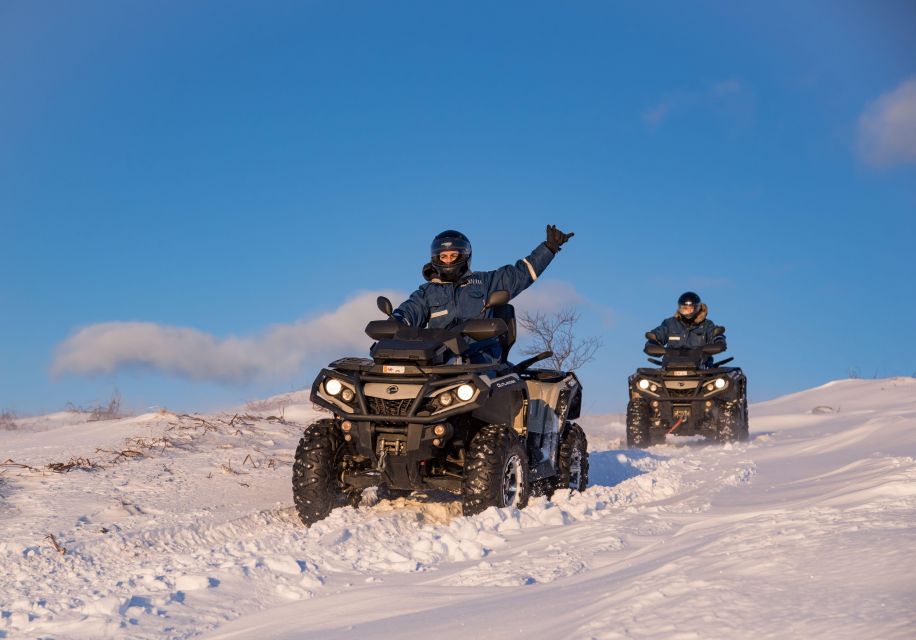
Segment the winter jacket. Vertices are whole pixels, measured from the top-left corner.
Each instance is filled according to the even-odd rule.
[[[687,347],[691,348],[700,347],[715,342],[725,343],[725,335],[713,336],[713,330],[717,325],[707,318],[708,309],[705,304],[701,303],[697,312],[692,319],[686,318],[677,313],[672,317],[666,319],[656,328],[651,331],[657,336],[660,344],[669,347]]]
[[[427,282],[423,284],[393,312],[393,316],[412,327],[448,328],[466,319],[491,316],[490,310],[481,317],[481,313],[489,295],[496,290],[507,290],[512,298],[533,284],[553,259],[554,255],[545,243],[541,243],[526,258],[519,260],[513,265],[507,265],[492,271],[470,272],[455,282],[442,282],[435,277],[435,272],[429,263],[424,267],[423,274]]]

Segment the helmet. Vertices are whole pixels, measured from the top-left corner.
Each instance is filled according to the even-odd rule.
[[[687,291],[678,298],[678,313],[688,319],[693,317],[699,309],[699,306],[701,302],[699,295],[691,291]],[[690,311],[684,313],[681,308],[687,306],[694,308]]]
[[[447,230],[440,233],[433,239],[430,249],[430,263],[441,281],[454,282],[467,273],[470,267],[470,262],[472,251],[470,242],[466,236],[460,232],[453,230]],[[446,252],[457,252],[457,258],[447,262],[442,260],[441,255]]]

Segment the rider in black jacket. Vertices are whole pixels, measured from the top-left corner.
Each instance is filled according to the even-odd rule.
[[[724,335],[714,335],[713,331],[717,325],[708,318],[708,306],[702,302],[698,294],[688,290],[678,298],[678,308],[674,316],[666,319],[657,327],[646,334],[650,340],[667,347],[680,347],[693,348],[700,347],[713,343],[722,343],[724,348],[726,341]],[[708,358],[706,363],[707,367],[713,358]]]

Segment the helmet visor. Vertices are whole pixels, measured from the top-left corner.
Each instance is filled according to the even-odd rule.
[[[471,247],[468,241],[460,238],[446,237],[433,242],[431,246],[431,261],[435,264],[441,266],[447,266],[465,261],[468,259],[471,253]]]

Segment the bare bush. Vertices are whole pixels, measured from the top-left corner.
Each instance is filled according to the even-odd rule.
[[[246,402],[246,408],[249,412],[262,413],[274,411],[279,411],[280,415],[283,416],[287,407],[291,404],[291,400],[288,398],[255,400]]]
[[[581,315],[573,309],[563,309],[552,314],[523,312],[518,319],[520,326],[531,335],[533,342],[523,349],[523,354],[530,356],[536,355],[544,351],[550,351],[554,354],[547,360],[555,369],[563,371],[578,369],[594,359],[596,351],[603,345],[601,338],[594,336],[577,340],[574,329]]]
[[[9,410],[3,410],[0,414],[0,430],[14,430],[18,428],[16,421],[17,417],[15,413]]]
[[[85,408],[69,403],[66,406],[67,410],[76,413],[89,414],[87,421],[89,422],[119,419],[126,416],[121,412],[121,393],[115,388],[107,405],[97,405],[93,407]]]

